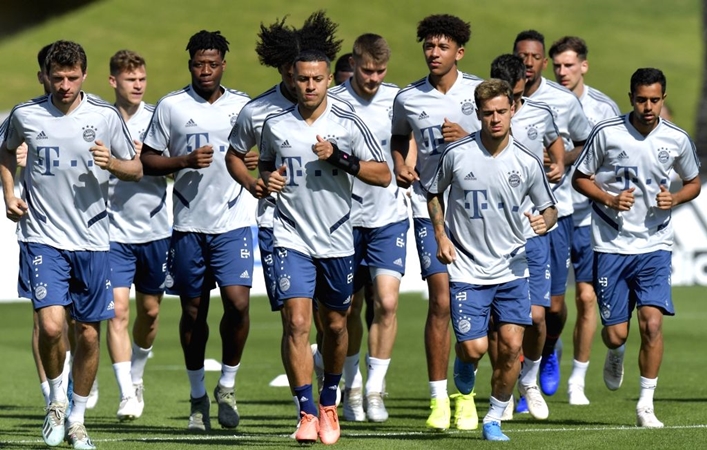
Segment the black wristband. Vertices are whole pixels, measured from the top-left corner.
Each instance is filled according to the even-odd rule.
[[[340,150],[337,145],[332,143],[333,151],[331,156],[326,161],[336,167],[341,169],[354,176],[356,176],[360,170],[360,159],[352,154],[349,154]]]

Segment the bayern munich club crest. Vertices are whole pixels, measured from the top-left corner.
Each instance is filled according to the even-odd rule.
[[[96,137],[96,130],[94,126],[88,125],[89,126],[82,127],[83,131],[83,139],[87,142],[91,142],[95,141]]]
[[[536,128],[532,125],[528,127],[527,131],[527,135],[530,140],[536,140],[538,136],[538,132]]]
[[[291,286],[291,282],[288,276],[283,276],[278,280],[279,287],[282,292],[287,292],[290,288]]]
[[[661,164],[664,164],[668,162],[669,158],[669,153],[667,149],[665,148],[659,148],[658,151],[658,159]]]
[[[234,113],[233,113],[229,115],[230,123],[230,124],[232,128],[235,124],[237,120],[238,115]]]
[[[474,110],[474,106],[473,102],[469,99],[464,99],[461,103],[461,109],[462,113],[466,115],[470,115],[473,114]]]
[[[508,182],[511,187],[514,188],[518,187],[521,183],[521,179],[520,176],[517,171],[513,171],[509,172]]]

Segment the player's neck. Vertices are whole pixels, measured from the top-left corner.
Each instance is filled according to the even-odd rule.
[[[446,74],[440,76],[429,74],[428,78],[430,83],[435,89],[444,94],[446,94],[452,87],[456,81],[458,76],[458,71],[456,66]]]
[[[135,105],[116,97],[116,101],[115,105],[121,115],[123,119],[126,123],[137,113],[140,107],[140,104]]]
[[[529,97],[533,95],[539,88],[542,81],[542,76],[540,76],[531,84],[526,84],[526,86],[524,92],[524,96]]]
[[[327,97],[325,96],[323,100],[316,108],[311,110],[306,108],[303,108],[302,105],[298,105],[298,110],[300,114],[305,121],[308,125],[312,125],[323,113],[326,109],[327,105]]]
[[[293,103],[293,104],[297,102],[296,98],[290,91],[286,86],[284,82],[281,82],[279,88],[282,95],[289,101]]]
[[[506,133],[504,137],[499,139],[493,138],[482,131],[480,134],[482,143],[485,149],[490,153],[492,157],[496,157],[508,146],[510,135],[510,133]]]
[[[81,90],[79,93],[71,104],[66,105],[56,101],[56,99],[54,95],[51,96],[52,104],[60,111],[65,115],[67,115],[79,106],[83,98],[84,93]]]
[[[192,83],[193,90],[202,98],[208,102],[212,104],[222,96],[224,92],[223,88],[220,86],[212,92],[208,92],[200,89]]]
[[[632,125],[640,134],[644,136],[648,136],[658,125],[660,121],[660,119],[655,120],[652,124],[646,124],[640,123],[637,119],[636,121],[636,116],[634,112],[631,112],[629,116],[629,120]]]
[[[572,91],[575,95],[577,98],[581,98],[584,92],[585,88],[584,84],[582,80],[581,79]]]
[[[350,78],[349,81],[355,93],[361,98],[366,101],[371,101],[377,92],[377,88],[376,91],[372,93],[368,93],[361,89],[360,86],[356,80],[354,75],[354,77]]]

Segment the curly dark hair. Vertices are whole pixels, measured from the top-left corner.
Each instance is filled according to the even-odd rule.
[[[335,60],[337,55],[341,49],[342,40],[336,40],[336,32],[339,25],[327,17],[324,10],[319,10],[308,17],[301,28],[297,32],[297,43],[298,47],[295,56],[304,50],[316,50],[325,54],[329,60]]]
[[[519,33],[516,37],[514,41],[514,45],[513,49],[515,53],[517,43],[523,41],[535,41],[539,42],[542,46],[544,51],[545,45],[545,40],[543,34],[535,30],[526,30]]]
[[[290,63],[295,59],[298,53],[296,42],[297,40],[297,32],[293,27],[285,25],[287,15],[281,20],[277,20],[267,27],[261,23],[258,37],[259,39],[256,45],[256,52],[261,64],[269,67],[278,68]]]
[[[69,67],[80,66],[82,73],[85,73],[87,68],[87,57],[83,47],[79,44],[71,41],[59,40],[52,44],[47,53],[43,67],[45,72],[49,73],[53,64],[59,67]]]
[[[469,41],[471,34],[471,29],[470,24],[455,16],[447,14],[442,14],[438,15],[429,15],[418,23],[417,32],[417,41],[421,42],[430,37],[437,37],[444,36],[456,42],[459,46],[463,46]]]
[[[210,32],[205,30],[201,30],[190,38],[186,48],[189,52],[190,58],[191,60],[197,52],[203,50],[217,50],[223,59],[229,50],[229,43],[223,35],[218,31]]]
[[[525,78],[525,63],[521,57],[511,54],[503,54],[494,59],[491,65],[490,77],[506,81],[511,87],[515,87],[520,80]]]

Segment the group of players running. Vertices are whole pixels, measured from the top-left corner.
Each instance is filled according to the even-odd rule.
[[[235,397],[235,381],[249,330],[249,301],[253,270],[252,224],[256,223],[268,298],[282,320],[281,355],[298,415],[293,438],[302,443],[335,443],[340,437],[337,394],[343,377],[343,415],[348,421],[386,422],[385,379],[394,347],[399,289],[405,266],[410,207],[423,280],[428,281],[429,305],[424,334],[430,394],[429,429],[475,430],[479,427],[474,388],[479,360],[488,352],[492,364],[490,406],[481,424],[484,440],[508,440],[500,425],[520,411],[545,420],[550,414],[543,395],[554,395],[559,385],[560,338],[566,319],[565,293],[569,266],[574,265],[578,317],[573,335],[574,352],[568,391],[570,405],[589,405],[584,386],[598,308],[604,326],[601,336],[608,349],[603,376],[608,389],[618,389],[622,382],[624,345],[634,307],[639,318],[641,390],[637,406],[637,426],[662,428],[653,410],[653,397],[662,356],[662,315],[674,313],[670,296],[671,208],[700,194],[695,146],[685,132],[659,117],[667,85],[660,69],[637,69],[630,81],[631,112],[621,116],[615,102],[582,81],[588,67],[586,42],[577,37],[561,37],[549,49],[557,84],[541,76],[547,64],[544,37],[534,30],[518,33],[512,51],[493,60],[488,81],[459,71],[471,25],[452,15],[431,15],[418,22],[417,33],[429,74],[402,89],[384,82],[391,50],[383,37],[371,33],[357,37],[349,61],[354,75],[332,89],[330,64],[341,48],[336,25],[320,10],[296,28],[281,20],[260,28],[256,50],[262,64],[277,69],[282,81],[252,100],[245,93],[221,86],[229,43],[219,32],[199,31],[187,43],[191,84],[162,98],[155,106],[145,104],[146,61],[136,53],[122,49],[111,58],[109,80],[117,95],[113,105],[81,90],[88,62],[80,44],[60,40],[43,48],[38,57],[45,95],[16,106],[3,126],[0,171],[8,218],[18,222],[20,296],[32,299],[35,312],[35,354],[47,407],[42,433],[46,444],[56,446],[66,439],[75,449],[94,449],[83,420],[98,366],[100,321],[108,320],[108,346],[121,396],[117,419],[136,420],[144,409],[142,376],[156,333],[160,301],[165,291],[179,296],[182,309],[179,330],[190,387],[189,430],[210,430],[210,399],[203,379],[210,291],[218,285],[224,312],[219,327],[222,343],[221,374],[213,394],[221,427],[236,428],[240,419]],[[368,315],[367,379],[365,385],[359,368],[363,304]],[[447,382],[450,347],[449,321],[455,333],[454,383],[458,392],[449,396]],[[137,311],[131,344],[128,328],[130,287],[135,284]],[[169,222],[166,206],[167,177],[173,177],[173,223]],[[317,329],[317,345],[309,345],[312,321]],[[314,404],[313,372],[317,379],[319,402]],[[683,184],[670,190],[675,172]],[[247,197],[259,199],[256,212]],[[65,375],[71,364],[71,390]]]

